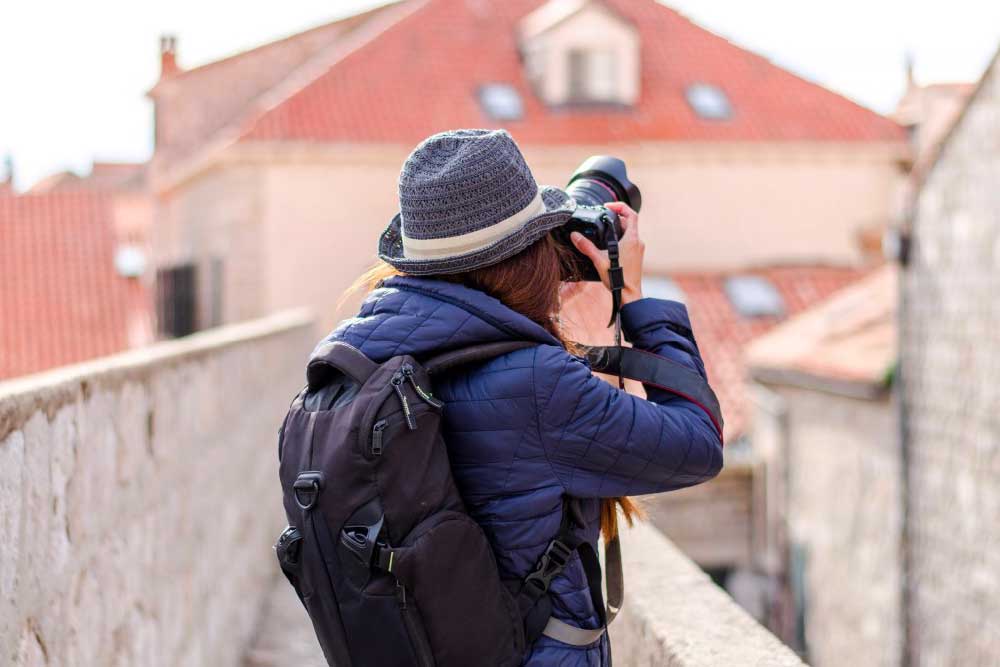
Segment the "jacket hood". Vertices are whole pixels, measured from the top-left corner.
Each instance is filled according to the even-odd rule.
[[[560,345],[559,341],[540,325],[503,304],[497,299],[482,292],[458,284],[436,279],[410,276],[393,276],[366,297],[357,316],[343,321],[327,339],[341,340],[359,349],[379,364],[392,356],[407,354],[420,358],[476,344],[512,340],[525,340],[552,345]]]

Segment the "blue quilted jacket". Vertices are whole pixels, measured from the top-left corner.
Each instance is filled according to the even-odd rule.
[[[692,403],[649,386],[647,400],[623,392],[593,375],[585,362],[569,353],[542,327],[482,292],[439,280],[398,275],[369,294],[356,317],[343,321],[329,338],[346,341],[379,363],[397,354],[424,356],[479,343],[509,340],[532,340],[540,344],[456,372],[435,382],[435,394],[445,402],[444,433],[457,485],[472,516],[481,524],[492,544],[503,578],[524,578],[560,527],[562,495],[581,497],[589,526],[588,539],[597,546],[600,498],[663,492],[704,482],[719,473],[723,459],[721,442],[707,415]],[[626,305],[621,312],[624,335],[636,347],[665,356],[705,374],[684,306],[676,302],[647,298]],[[599,626],[580,561],[576,557],[551,587],[555,617],[580,627],[593,628]],[[590,646],[576,647],[542,636],[525,657],[524,665],[571,667],[611,665],[607,635]]]

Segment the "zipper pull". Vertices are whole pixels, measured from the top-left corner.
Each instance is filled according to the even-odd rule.
[[[402,372],[404,376],[410,383],[420,398],[433,407],[439,410],[444,407],[444,403],[436,398],[430,393],[421,388],[415,379],[413,369],[409,364],[402,365]]]
[[[404,377],[402,373],[398,372],[392,376],[390,381],[400,401],[404,414],[407,426],[409,430],[416,430],[417,426],[411,412],[409,404],[402,387]]]
[[[383,451],[383,432],[386,428],[388,424],[388,420],[382,419],[375,423],[373,427],[371,446],[371,453],[376,456],[380,456]]]

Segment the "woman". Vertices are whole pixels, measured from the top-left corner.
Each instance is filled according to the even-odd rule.
[[[631,522],[637,511],[629,495],[668,491],[707,481],[722,467],[722,445],[711,420],[695,404],[648,386],[648,400],[633,396],[594,376],[585,362],[569,353],[559,325],[561,279],[565,252],[549,232],[569,220],[575,204],[561,189],[537,186],[515,143],[505,131],[461,130],[432,136],[417,147],[404,164],[399,183],[400,211],[382,235],[378,254],[385,263],[365,276],[372,289],[358,315],[343,322],[330,337],[349,343],[377,362],[406,353],[418,358],[479,343],[524,339],[538,344],[454,372],[435,381],[434,394],[445,403],[444,434],[456,482],[470,513],[486,531],[504,579],[522,579],[534,568],[547,544],[559,532],[564,494],[580,499],[589,543],[615,535],[617,509]],[[643,250],[638,215],[622,203],[611,203],[625,230],[619,247],[626,281],[621,314],[624,335],[634,346],[683,364],[704,376],[704,370],[683,304],[641,297]],[[580,560],[575,556],[550,588],[554,618],[579,628],[598,628],[600,623]],[[544,635],[528,650],[524,665],[609,665],[610,657],[606,633],[588,645],[573,646]],[[572,243],[595,264],[607,283],[605,254],[577,233]]]

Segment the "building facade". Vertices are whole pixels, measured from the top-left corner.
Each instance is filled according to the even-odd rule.
[[[753,537],[765,571],[785,572],[786,606],[794,611],[782,636],[802,647],[812,665],[902,665],[906,667],[997,664],[1000,658],[996,619],[1000,613],[1000,543],[1000,486],[995,368],[1000,361],[1000,342],[996,338],[1000,215],[1000,69],[995,58],[978,84],[911,85],[897,115],[912,131],[915,167],[903,191],[912,198],[910,222],[891,249],[901,265],[899,282],[889,266],[750,343],[746,354],[756,404],[752,442],[766,472],[756,477],[764,504],[764,532]]]
[[[758,522],[754,523],[755,558],[760,571],[768,574],[782,591],[773,624],[815,667],[830,667],[847,664],[859,667],[898,667],[903,657],[903,566],[902,559],[903,469],[892,384],[897,355],[896,305],[898,282],[895,266],[887,266],[752,342],[747,352],[754,406],[753,447],[765,472],[755,478]]]
[[[997,419],[1000,396],[996,381],[1000,357],[1000,273],[997,269],[1000,258],[1000,66],[995,58],[934,158],[922,175],[912,220],[912,248],[904,278],[902,360],[904,449],[907,463],[907,543],[909,640],[913,665],[991,665],[1000,663],[1000,480],[1000,423]]]
[[[395,183],[403,160],[416,143],[433,132],[455,127],[506,127],[519,142],[540,183],[562,184],[587,155],[610,152],[623,158],[643,190],[648,269],[655,274],[680,269],[728,268],[777,262],[857,264],[865,259],[858,237],[868,228],[883,228],[893,216],[893,194],[909,152],[899,125],[790,73],[700,27],[654,0],[470,2],[432,0],[397,3],[185,72],[176,65],[176,41],[165,39],[163,77],[152,92],[157,122],[153,187],[157,201],[158,264],[164,271],[189,266],[197,273],[198,322],[224,322],[306,302],[330,326],[356,303],[337,309],[339,293],[373,261],[377,235],[396,211]],[[592,39],[603,31],[617,34],[617,40]]]

